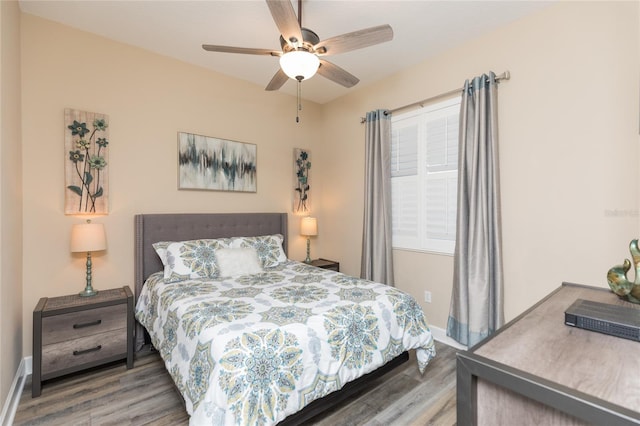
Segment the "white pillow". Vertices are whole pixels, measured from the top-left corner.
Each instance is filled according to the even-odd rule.
[[[215,254],[221,277],[233,277],[242,275],[259,273],[263,271],[257,252],[254,248],[223,248],[216,250]]]

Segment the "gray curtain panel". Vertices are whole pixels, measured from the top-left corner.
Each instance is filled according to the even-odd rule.
[[[391,209],[391,171],[390,167],[391,145],[391,115],[386,110],[377,110],[366,113],[365,145],[365,197],[361,268],[361,277],[366,279],[391,285],[393,285]]]
[[[447,329],[447,335],[470,347],[491,334],[504,323],[500,201],[499,194],[497,98],[497,84],[494,73],[465,81],[461,105],[460,122],[456,245],[454,257],[454,280]]]

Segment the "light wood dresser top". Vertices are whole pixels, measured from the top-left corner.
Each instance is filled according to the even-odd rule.
[[[570,388],[623,407],[640,412],[640,342],[625,339],[564,325],[564,311],[577,299],[582,299],[626,306],[640,309],[640,305],[625,302],[608,290],[565,283],[557,290],[533,308],[514,321],[485,343],[473,350],[475,354]]]

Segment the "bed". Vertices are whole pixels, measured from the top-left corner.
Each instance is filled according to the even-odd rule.
[[[135,281],[137,330],[136,347],[151,342],[160,354],[184,402],[192,424],[299,424],[364,387],[367,382],[408,359],[407,351],[414,349],[421,372],[435,355],[433,339],[421,309],[412,297],[391,287],[287,259],[287,213],[241,213],[237,214],[151,214],[135,216]],[[205,246],[213,264],[194,259],[193,253]]]

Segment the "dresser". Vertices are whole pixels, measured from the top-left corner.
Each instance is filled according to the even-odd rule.
[[[127,368],[133,368],[133,329],[134,325],[133,308],[133,296],[131,290],[125,287],[99,291],[96,296],[88,297],[73,295],[40,299],[33,312],[33,353],[32,398],[41,395],[43,381],[97,366],[120,360],[126,360]]]
[[[564,312],[577,299],[622,305],[640,309],[640,305],[623,301],[607,289],[565,283],[534,306],[468,351],[457,353],[457,417],[459,425],[578,425],[594,424],[610,426],[640,424],[640,342],[564,325]]]

